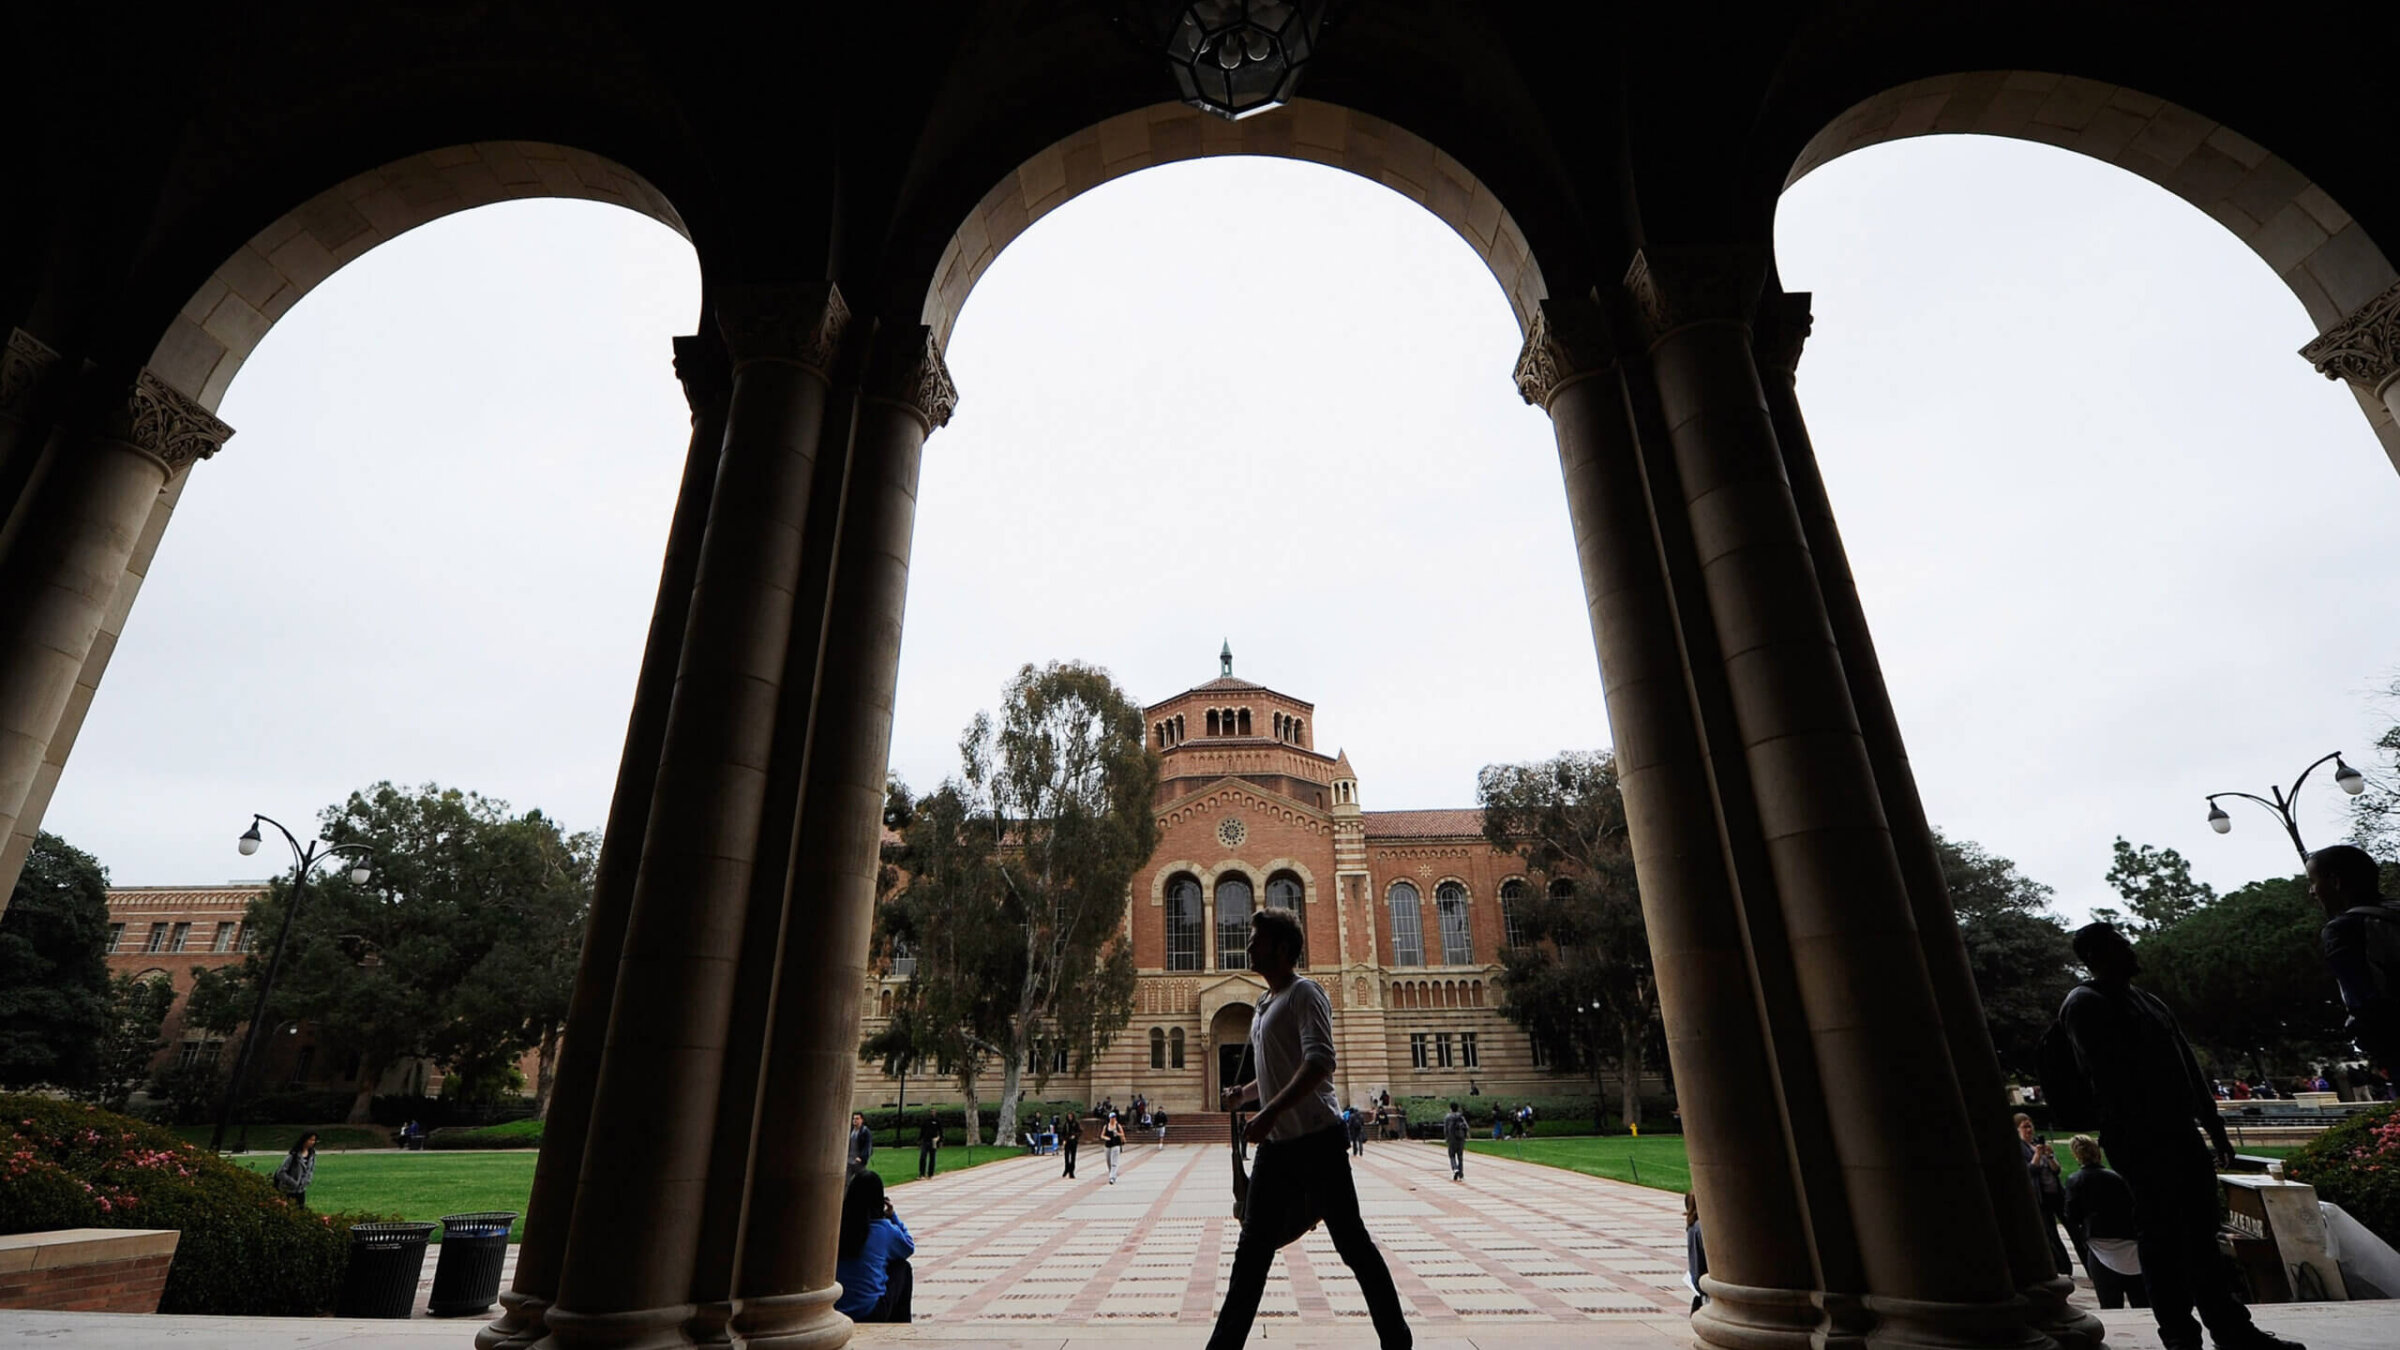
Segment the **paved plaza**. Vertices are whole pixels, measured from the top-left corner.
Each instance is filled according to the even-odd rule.
[[[1203,1344],[1229,1274],[1235,1237],[1226,1149],[1194,1145],[1129,1148],[1120,1184],[1108,1186],[1103,1152],[1089,1150],[1074,1182],[1061,1181],[1056,1157],[1015,1158],[895,1188],[892,1201],[918,1240],[915,1325],[859,1328],[857,1345],[937,1343],[947,1350],[1121,1350],[1130,1327],[1151,1350],[1195,1350]],[[1450,1182],[1441,1148],[1428,1144],[1379,1144],[1353,1164],[1368,1225],[1387,1256],[1421,1350],[1525,1350],[1566,1344],[1598,1350],[1681,1350],[1689,1345],[1680,1196],[1497,1157],[1470,1155],[1465,1182]],[[113,1350],[158,1346],[205,1350],[274,1345],[299,1350],[467,1345],[481,1319],[429,1320],[422,1312],[434,1262],[429,1258],[413,1321],[389,1322],[0,1312],[0,1348],[36,1342]],[[1362,1350],[1376,1343],[1358,1287],[1320,1229],[1277,1257],[1251,1343],[1307,1350]],[[2321,1350],[2386,1350],[2400,1338],[2400,1307],[2363,1303],[2262,1307],[2261,1323]],[[2157,1350],[2157,1332],[2145,1311],[2104,1312],[2111,1348]]]

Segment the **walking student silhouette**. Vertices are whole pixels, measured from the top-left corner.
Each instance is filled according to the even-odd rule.
[[[1250,1029],[1250,1058],[1257,1068],[1254,1080],[1225,1089],[1221,1105],[1228,1111],[1258,1105],[1243,1134],[1258,1149],[1249,1182],[1249,1213],[1258,1214],[1305,1195],[1360,1286],[1383,1350],[1406,1350],[1414,1343],[1390,1271],[1362,1221],[1337,1099],[1331,1086],[1335,1064],[1329,999],[1315,982],[1294,975],[1304,940],[1297,917],[1282,909],[1253,911],[1247,948],[1251,969],[1264,978],[1269,991],[1259,999]],[[1271,1222],[1246,1223],[1237,1246],[1228,1289],[1208,1344],[1209,1350],[1236,1350],[1248,1338],[1279,1238]]]
[[[2380,892],[2378,863],[2367,851],[2350,845],[2333,845],[2311,853],[2307,866],[2310,888],[2328,917],[2319,934],[2323,953],[2347,1012],[2347,1031],[2375,1065],[2387,1071],[2400,1070],[2400,908],[2385,902]]]
[[[2211,1089],[2173,1015],[2159,999],[2131,984],[2140,966],[2131,943],[2108,923],[2096,922],[2076,931],[2072,945],[2091,976],[2068,994],[2059,1016],[2098,1108],[2102,1147],[2134,1195],[2139,1263],[2165,1350],[2200,1350],[2203,1324],[2218,1350],[2302,1350],[2297,1344],[2255,1326],[2216,1243],[2220,1200],[2215,1168],[2232,1164],[2232,1147]]]
[[[1062,1175],[1064,1179],[1074,1179],[1079,1142],[1082,1132],[1080,1114],[1071,1113],[1066,1116],[1059,1133],[1064,1164]]]

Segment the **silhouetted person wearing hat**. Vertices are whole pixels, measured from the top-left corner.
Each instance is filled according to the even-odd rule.
[[[2400,908],[2385,902],[2379,891],[2379,866],[2373,857],[2356,846],[2336,845],[2314,851],[2307,860],[2310,890],[2328,915],[2320,936],[2324,958],[2337,983],[2347,1013],[2349,1034],[2374,1063],[2387,1070],[2400,1066]]]
[[[2140,967],[2131,944],[2111,925],[2095,922],[2076,932],[2073,947],[2092,977],[2070,992],[2059,1014],[2098,1103],[2105,1152],[2133,1192],[2138,1226],[2137,1252],[2166,1350],[2200,1350],[2202,1323],[2219,1350],[2299,1350],[2298,1345],[2255,1327],[2217,1246],[2220,1190],[2201,1131],[2206,1131],[2218,1165],[2231,1166],[2233,1150],[2211,1089],[2176,1021],[2163,1002],[2130,983]]]

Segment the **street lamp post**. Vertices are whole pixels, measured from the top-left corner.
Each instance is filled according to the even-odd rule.
[[[2365,790],[2365,778],[2359,771],[2343,762],[2339,751],[2320,758],[2302,770],[2288,791],[2270,786],[2271,799],[2244,792],[2224,792],[2209,794],[2207,823],[2218,834],[2229,833],[2232,827],[2231,817],[2218,805],[2219,798],[2234,797],[2253,802],[2273,813],[2284,828],[2305,866],[2309,857],[2294,814],[2298,792],[2314,769],[2332,761],[2336,767],[2334,781],[2347,795],[2358,796]]]
[[[364,884],[371,875],[372,849],[356,844],[330,844],[314,839],[304,848],[288,829],[272,819],[254,814],[252,826],[238,840],[238,851],[244,856],[254,855],[262,842],[260,823],[271,825],[286,838],[294,857],[293,888],[248,1021],[242,1051],[238,1057],[219,1112],[211,1143],[212,1152],[220,1150],[256,1048],[265,1012],[295,916],[305,897],[307,883],[316,865],[338,856],[347,856],[351,864],[349,874],[353,883]]]

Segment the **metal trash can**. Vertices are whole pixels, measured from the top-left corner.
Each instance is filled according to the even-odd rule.
[[[335,1315],[353,1318],[408,1318],[412,1312],[426,1249],[435,1225],[427,1222],[369,1222],[352,1226],[348,1262]]]
[[[508,1246],[508,1236],[518,1213],[494,1211],[447,1215],[441,1220],[444,1234],[428,1307],[431,1316],[444,1317],[484,1314],[497,1300]]]

